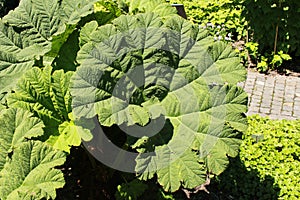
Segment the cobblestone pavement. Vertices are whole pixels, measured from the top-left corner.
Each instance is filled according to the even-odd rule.
[[[249,98],[249,103],[248,101],[249,109],[247,115],[258,114],[262,116],[268,116],[273,119],[300,119],[300,77],[294,77],[278,75],[266,75],[255,72],[248,71],[247,79],[246,82],[240,83],[239,82],[239,86],[243,87],[248,94]]]

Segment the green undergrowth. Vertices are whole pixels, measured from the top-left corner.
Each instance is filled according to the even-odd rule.
[[[250,199],[300,199],[300,120],[272,120],[266,117],[261,117],[257,115],[248,117],[249,126],[240,148],[240,155],[231,161],[231,166],[211,184],[210,188],[211,194],[204,198],[216,199],[214,197],[218,196],[218,199],[239,199],[243,200]]]

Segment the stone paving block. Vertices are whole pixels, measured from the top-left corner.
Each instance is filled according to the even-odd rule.
[[[248,110],[248,114],[252,114],[250,113],[257,114],[259,112],[259,108],[257,107],[250,107],[252,108]]]
[[[270,114],[270,110],[271,112],[270,108],[260,108],[259,111],[261,113]]]
[[[267,102],[271,103],[273,98],[272,97],[272,96],[267,95],[263,95],[262,98],[262,104],[264,102],[269,103]]]
[[[268,115],[270,119],[280,119],[281,116],[279,115],[273,114],[269,114],[271,115]]]
[[[262,96],[263,92],[263,88],[259,89],[255,88],[257,89],[253,90],[252,94],[253,92],[253,95],[257,94],[256,95]]]
[[[255,99],[251,99],[250,103],[251,101],[251,105],[255,105],[259,106],[261,102],[260,101],[260,100]]]
[[[284,91],[274,90],[274,96],[283,97],[284,95]]]
[[[284,93],[284,86],[279,85],[275,85],[275,86],[274,90],[277,91],[283,91]]]
[[[250,97],[253,99],[261,100],[262,97],[261,94],[254,94]]]
[[[284,96],[284,102],[288,104],[295,102],[294,101],[294,97],[292,96],[286,96],[288,95]]]
[[[256,85],[260,86],[264,86],[266,84],[264,83],[266,82],[262,81],[257,80],[256,83]]]
[[[283,96],[285,91],[283,90],[274,88],[273,93],[274,91],[274,95],[278,95]]]
[[[248,106],[249,104],[249,109],[247,115],[255,114],[259,114],[263,116],[270,116],[270,118],[279,119],[295,119],[300,118],[300,77],[289,77],[280,75],[272,76],[268,76],[254,72],[249,71],[247,75],[247,81],[238,84],[248,93],[249,97]]]
[[[283,103],[280,101],[272,101],[271,105],[276,106],[280,106],[281,107]]]
[[[282,111],[281,114],[282,115],[288,116],[292,116],[292,111]]]
[[[263,101],[264,100],[268,100],[272,101],[273,97],[273,94],[268,92],[264,92],[262,96]]]
[[[263,102],[267,103],[271,103],[273,101],[273,97],[269,95],[266,96],[265,94],[262,98],[262,103],[265,103]]]
[[[300,111],[300,104],[298,105],[294,105],[294,110],[296,110]]]
[[[263,93],[262,100],[265,101],[270,101],[271,102],[273,98],[273,94],[271,93]]]
[[[283,84],[284,85],[286,81],[284,81],[286,80],[278,77],[277,77],[275,81],[277,85],[278,84]]]
[[[250,95],[251,95],[253,91],[252,90],[251,88],[244,88],[245,91]]]
[[[284,92],[284,96],[293,96],[294,98],[295,94],[295,90],[291,89],[286,89]]]
[[[293,111],[293,107],[291,106],[283,106],[282,111],[287,111],[292,112]]]
[[[272,109],[270,112],[271,114],[276,115],[280,115],[281,113],[280,109],[279,111],[278,109],[277,111]]]
[[[297,97],[295,98],[294,99],[295,102],[300,102],[300,97]]]

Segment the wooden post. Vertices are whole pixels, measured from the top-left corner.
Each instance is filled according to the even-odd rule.
[[[171,4],[171,6],[176,8],[177,10],[178,15],[179,15],[185,19],[187,19],[186,13],[184,7],[184,5],[182,4]]]

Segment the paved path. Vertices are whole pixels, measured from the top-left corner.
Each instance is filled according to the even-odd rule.
[[[249,96],[249,106],[248,115],[256,114],[260,114],[262,116],[269,116],[273,119],[300,119],[300,77],[293,77],[278,75],[267,75],[261,74],[254,72],[249,71],[248,73],[246,82],[238,84],[245,89]]]

